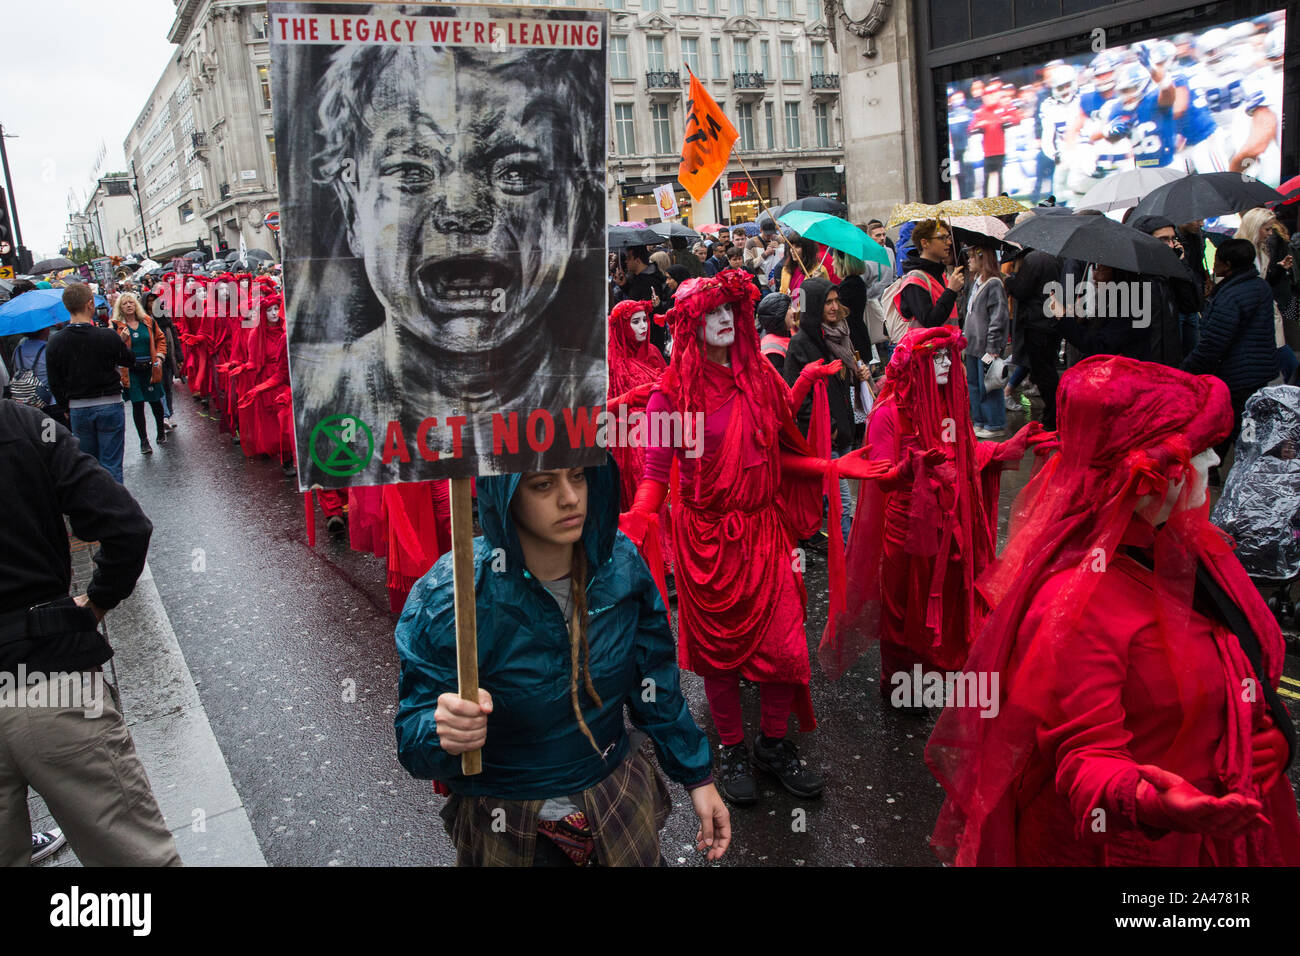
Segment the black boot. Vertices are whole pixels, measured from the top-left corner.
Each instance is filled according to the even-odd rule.
[[[820,796],[825,785],[819,774],[804,765],[800,760],[795,745],[788,739],[771,740],[760,733],[755,740],[753,756],[754,766],[774,775],[785,789],[796,796],[810,798]]]
[[[743,741],[737,744],[719,747],[715,776],[715,783],[721,795],[729,802],[737,806],[748,806],[757,802],[758,796],[757,787],[752,772],[749,752]]]
[[[153,449],[147,439],[141,441],[140,450],[143,455],[153,455]]]

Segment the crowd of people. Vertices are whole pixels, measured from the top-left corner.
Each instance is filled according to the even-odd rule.
[[[1295,730],[1275,691],[1285,651],[1280,628],[1222,532],[1209,522],[1209,492],[1251,395],[1295,368],[1279,330],[1294,312],[1284,227],[1268,209],[1246,213],[1239,237],[1212,236],[1153,217],[1133,225],[1179,252],[1195,279],[1132,275],[975,235],[954,254],[954,232],[940,219],[908,224],[895,247],[879,221],[862,226],[889,247],[892,270],[771,229],[693,246],[679,239],[610,257],[609,406],[654,416],[701,413],[704,444],[698,459],[650,432],[645,445],[614,449],[614,465],[491,479],[492,522],[475,562],[485,569],[499,548],[523,545],[519,560],[479,602],[480,639],[490,641],[478,704],[456,695],[452,581],[445,561],[417,586],[396,630],[403,671],[397,730],[402,763],[453,795],[444,817],[462,864],[657,861],[654,831],[665,810],[661,794],[608,711],[619,700],[655,744],[663,770],[689,790],[700,825],[697,847],[715,860],[732,840],[732,809],[760,802],[759,773],[806,799],[832,786],[802,757],[788,724],[816,728],[801,548],[826,548],[830,611],[816,656],[835,680],[878,643],[884,705],[913,715],[944,706],[925,755],[947,798],[931,841],[940,858],[960,864],[1235,865],[1300,862],[1300,822],[1288,776]],[[582,591],[589,567],[609,572],[612,523],[617,512],[622,533],[640,549],[647,568],[599,589],[601,607],[629,609],[605,624],[623,635],[594,639]],[[664,619],[675,591],[677,664],[701,676],[720,746],[709,768],[706,739],[684,709]],[[1149,283],[1148,303],[1121,314],[1093,310],[1086,290],[1121,281]],[[1013,511],[1009,542],[997,553],[999,476],[1028,463],[1032,474]],[[759,686],[759,727],[746,732],[739,681]],[[537,655],[550,644],[571,648],[569,671],[555,672]],[[484,774],[467,777],[455,757],[481,747]],[[515,636],[517,604],[528,609],[529,639]],[[1034,418],[1007,437],[1008,409]],[[649,682],[661,692],[648,701],[635,690]],[[641,821],[637,827],[602,827],[609,819]],[[1022,403],[1027,378],[1041,401]],[[513,822],[494,831],[489,809]]]
[[[960,864],[1247,864],[1300,862],[1300,821],[1288,776],[1295,730],[1275,690],[1285,652],[1280,626],[1209,513],[1209,497],[1252,395],[1295,374],[1295,354],[1284,333],[1298,309],[1283,207],[1248,211],[1235,238],[1151,217],[1131,225],[1179,252],[1192,279],[1129,274],[968,233],[959,238],[944,220],[910,222],[893,239],[879,220],[861,226],[887,250],[888,264],[864,261],[770,226],[705,243],[668,239],[661,250],[635,245],[610,257],[608,410],[654,417],[699,416],[703,438],[700,456],[650,430],[646,442],[614,447],[606,465],[479,479],[475,568],[481,691],[476,702],[457,693],[456,604],[445,481],[306,492],[310,541],[317,507],[353,547],[385,557],[401,668],[396,751],[405,768],[449,796],[442,815],[462,865],[655,864],[670,800],[658,772],[629,735],[624,714],[653,741],[661,769],[688,790],[700,825],[696,848],[716,861],[733,841],[733,810],[761,802],[760,774],[803,799],[835,787],[802,755],[789,719],[805,734],[817,728],[811,646],[828,677],[839,680],[877,645],[882,706],[912,716],[942,706],[925,758],[947,797],[931,841],[941,858]],[[74,282],[62,292],[72,323],[19,341],[11,357],[14,396],[69,424],[79,443],[120,483],[126,400],[146,454],[149,411],[158,445],[167,445],[178,382],[248,457],[267,457],[297,475],[282,298],[273,277],[168,275],[141,294],[119,289],[101,326],[92,289]],[[806,549],[825,551],[830,610],[821,636],[807,633]],[[699,675],[720,746],[714,754],[680,689],[679,668]],[[1091,304],[1105,283],[1146,283],[1143,309],[1100,314]],[[1003,472],[1030,469],[999,555],[997,501]],[[758,685],[758,727],[745,726],[741,682]],[[480,750],[483,772],[466,774],[461,755]]]

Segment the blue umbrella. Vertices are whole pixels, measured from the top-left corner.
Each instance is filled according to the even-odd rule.
[[[19,295],[0,306],[0,336],[33,332],[70,321],[71,317],[62,300],[63,290],[51,289],[38,289]]]

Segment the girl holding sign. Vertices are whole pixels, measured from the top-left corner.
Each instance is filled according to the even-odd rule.
[[[696,848],[719,860],[730,842],[730,817],[712,781],[708,740],[692,719],[680,689],[666,612],[647,567],[630,541],[618,531],[618,473],[613,463],[602,466],[489,477],[478,480],[479,519],[484,533],[474,541],[480,695],[476,704],[458,696],[452,562],[447,554],[415,586],[395,631],[402,667],[396,728],[399,760],[416,777],[441,781],[452,795],[442,813],[460,865],[659,865],[659,832],[672,808],[665,784],[625,731],[624,712],[652,739],[664,772],[687,788],[701,824]],[[460,754],[481,748],[483,773],[463,776]]]

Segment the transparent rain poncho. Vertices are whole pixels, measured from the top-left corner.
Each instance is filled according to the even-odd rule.
[[[1237,541],[1239,559],[1252,577],[1268,581],[1286,581],[1300,574],[1300,456],[1300,388],[1292,386],[1273,386],[1260,389],[1247,401],[1234,464],[1210,519]]]

